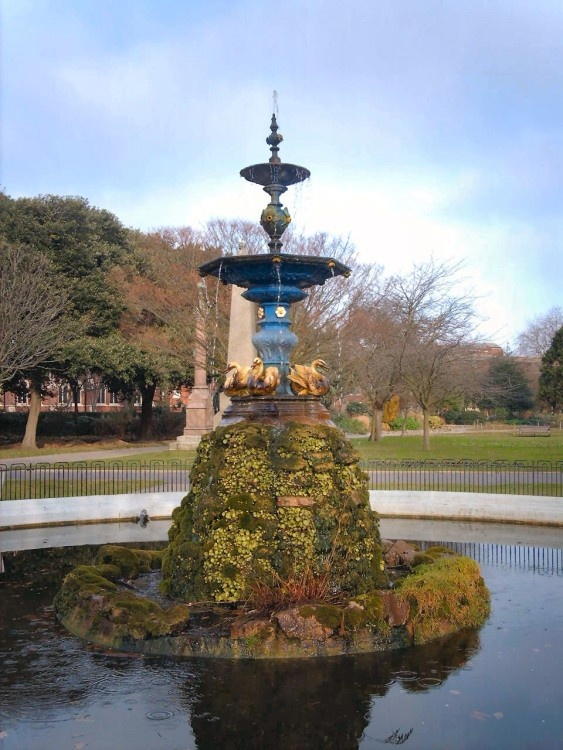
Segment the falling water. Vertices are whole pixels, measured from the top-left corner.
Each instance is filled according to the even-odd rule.
[[[209,311],[214,308],[214,317],[213,330],[210,355],[210,369],[213,377],[215,378],[217,371],[215,361],[217,340],[218,338],[219,312],[219,308],[218,301],[220,285],[222,281],[221,277],[223,264],[221,259],[219,266],[215,289],[215,298],[213,303],[210,302],[208,294],[207,285],[205,285],[206,304]]]
[[[281,301],[281,290],[282,288],[280,262],[276,262],[274,265],[275,273],[277,284],[277,305],[279,305]]]

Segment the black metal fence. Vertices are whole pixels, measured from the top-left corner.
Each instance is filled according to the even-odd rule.
[[[563,577],[563,549],[559,548],[516,545],[506,545],[491,543],[467,542],[432,542],[427,541],[417,543],[424,550],[437,544],[448,547],[457,553],[471,558],[483,565],[516,569],[534,574]]]
[[[191,461],[175,459],[168,461],[132,462],[117,461],[107,462],[65,462],[28,464],[24,463],[0,464],[0,500],[8,500],[108,494],[188,491]],[[505,461],[393,460],[371,460],[360,463],[369,476],[369,489],[376,490],[474,492],[563,497],[563,461],[509,462]]]
[[[10,465],[0,464],[0,500],[31,499],[40,499],[52,497],[83,496],[106,494],[139,493],[185,491],[189,490],[189,477],[192,461],[182,460],[171,461],[129,462],[117,461],[107,462],[76,462],[38,463],[34,464],[14,463]]]

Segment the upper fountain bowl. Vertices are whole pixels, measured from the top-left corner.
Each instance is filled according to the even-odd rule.
[[[302,182],[310,177],[310,171],[303,167],[293,164],[285,163],[279,162],[269,162],[253,165],[245,168],[240,171],[240,175],[249,181],[263,186],[278,185],[286,187]]]

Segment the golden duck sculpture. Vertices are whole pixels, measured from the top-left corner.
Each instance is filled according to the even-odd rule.
[[[316,359],[308,366],[297,364],[290,368],[290,372],[288,376],[290,383],[290,388],[295,395],[302,396],[312,395],[317,396],[323,396],[327,394],[330,388],[328,378],[317,368],[328,369],[328,366],[323,359]]]
[[[225,371],[226,375],[223,386],[223,392],[228,396],[241,396],[248,395],[248,377],[251,370],[250,366],[242,367],[236,362],[230,362]]]
[[[252,395],[270,395],[275,392],[280,383],[280,377],[278,368],[274,366],[265,367],[261,358],[257,357],[254,360],[249,372],[247,382],[248,391]]]

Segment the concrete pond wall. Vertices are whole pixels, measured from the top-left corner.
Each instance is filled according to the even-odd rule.
[[[433,519],[449,518],[461,520],[535,524],[553,526],[563,526],[563,499],[558,497],[452,492],[418,491],[370,491],[371,508],[382,517]],[[106,495],[25,500],[0,501],[0,530],[78,524],[132,521],[145,509],[151,520],[170,518],[173,509],[178,506],[185,493],[181,491],[132,494]]]

